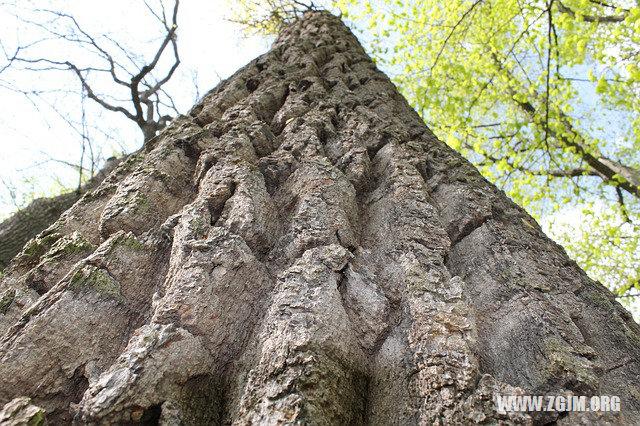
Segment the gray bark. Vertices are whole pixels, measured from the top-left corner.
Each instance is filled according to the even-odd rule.
[[[585,422],[604,419],[582,413],[500,414],[495,411],[493,393],[621,395],[624,412],[609,421],[632,424],[639,422],[640,329],[608,290],[589,279],[522,209],[480,176],[470,164],[434,137],[384,74],[377,70],[356,39],[338,19],[324,12],[312,12],[284,31],[268,54],[258,58],[204,97],[188,116],[177,118],[147,150],[119,167],[95,192],[86,195],[13,260],[1,284],[0,401],[33,413],[41,406],[51,423],[110,424],[145,422],[168,424],[426,424]]]

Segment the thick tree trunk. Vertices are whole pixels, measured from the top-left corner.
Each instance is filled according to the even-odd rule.
[[[78,423],[245,424],[411,424],[491,422],[529,423],[533,419],[522,413],[497,414],[493,393],[620,395],[623,411],[613,422],[639,422],[640,328],[605,288],[589,279],[523,210],[481,177],[471,165],[434,137],[384,74],[377,70],[352,34],[333,16],[315,11],[284,31],[268,54],[258,58],[206,96],[188,117],[177,118],[146,151],[124,163],[93,193],[86,195],[15,258],[2,282],[0,368],[0,403],[10,403],[4,417],[38,415],[41,406],[55,425],[75,419]],[[532,421],[572,423],[587,415],[543,413]]]

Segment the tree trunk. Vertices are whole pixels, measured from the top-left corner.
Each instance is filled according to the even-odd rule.
[[[469,163],[434,137],[384,74],[377,70],[356,39],[338,19],[324,12],[310,12],[282,33],[270,52],[252,62],[203,98],[187,117],[179,117],[143,152],[123,164],[93,193],[88,194],[16,256],[2,282],[0,368],[0,403],[9,403],[4,416],[46,412],[49,423],[103,423],[220,424],[390,424],[576,422],[596,418],[590,413],[497,413],[493,394],[620,395],[623,412],[612,421],[631,424],[639,422],[640,328],[604,287],[590,280],[523,210],[481,177]]]

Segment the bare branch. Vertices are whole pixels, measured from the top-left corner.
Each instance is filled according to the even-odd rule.
[[[152,70],[155,67],[164,49],[166,48],[167,42],[171,41],[174,57],[174,61],[167,74],[154,85],[147,90],[143,92],[143,97],[148,97],[155,92],[170,79],[179,65],[180,61],[177,45],[176,35],[175,33],[177,29],[177,15],[179,3],[179,0],[176,0],[172,18],[172,24],[170,28],[168,28],[165,21],[165,26],[168,30],[167,36],[165,38],[153,61],[149,66]]]
[[[136,121],[136,117],[123,107],[119,106],[115,106],[108,103],[96,95],[93,90],[89,85],[86,80],[82,74],[82,71],[73,64],[69,62],[65,62],[70,69],[74,71],[78,78],[79,78],[83,88],[86,92],[88,97],[96,102],[106,109],[115,112],[119,112],[123,114],[128,118],[132,120]]]
[[[165,31],[160,44],[149,62],[143,62],[116,40],[107,35],[96,37],[85,30],[75,17],[65,12],[47,9],[36,9],[37,13],[46,15],[46,23],[17,17],[22,22],[35,26],[45,32],[47,36],[88,49],[99,59],[99,63],[83,66],[70,58],[60,59],[41,57],[33,58],[28,55],[28,45],[17,47],[14,53],[10,54],[1,46],[8,63],[0,69],[0,73],[20,63],[20,70],[37,72],[52,71],[70,71],[78,78],[83,94],[106,110],[123,114],[128,119],[134,121],[143,133],[145,142],[151,138],[169,122],[171,117],[160,111],[168,109],[177,115],[178,110],[173,100],[163,87],[174,75],[180,63],[177,39],[179,0],[175,0],[171,15],[167,16],[163,2],[159,1],[159,12],[145,2],[147,9],[161,24]],[[93,81],[90,77],[92,73],[101,74],[108,74],[115,85],[127,88],[129,93],[128,99],[118,99],[117,95],[103,94],[97,93]],[[169,46],[173,56],[172,62],[161,78],[157,78],[153,75]],[[59,21],[69,25],[69,34],[57,29],[55,24]],[[117,58],[125,58],[132,64],[123,65]],[[133,111],[125,104],[131,103]]]

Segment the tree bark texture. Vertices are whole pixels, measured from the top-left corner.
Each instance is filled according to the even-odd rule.
[[[205,96],[189,115],[176,119],[146,150],[130,158],[33,241],[11,263],[1,285],[0,402],[22,417],[45,410],[48,422],[90,424],[153,423],[168,424],[429,424],[583,422],[605,419],[589,413],[500,414],[494,409],[493,394],[620,395],[624,412],[609,421],[637,425],[640,406],[640,329],[608,290],[588,278],[559,246],[545,236],[535,221],[486,180],[471,165],[433,135],[339,19],[324,12],[310,12],[280,35],[270,52],[252,62]]]

